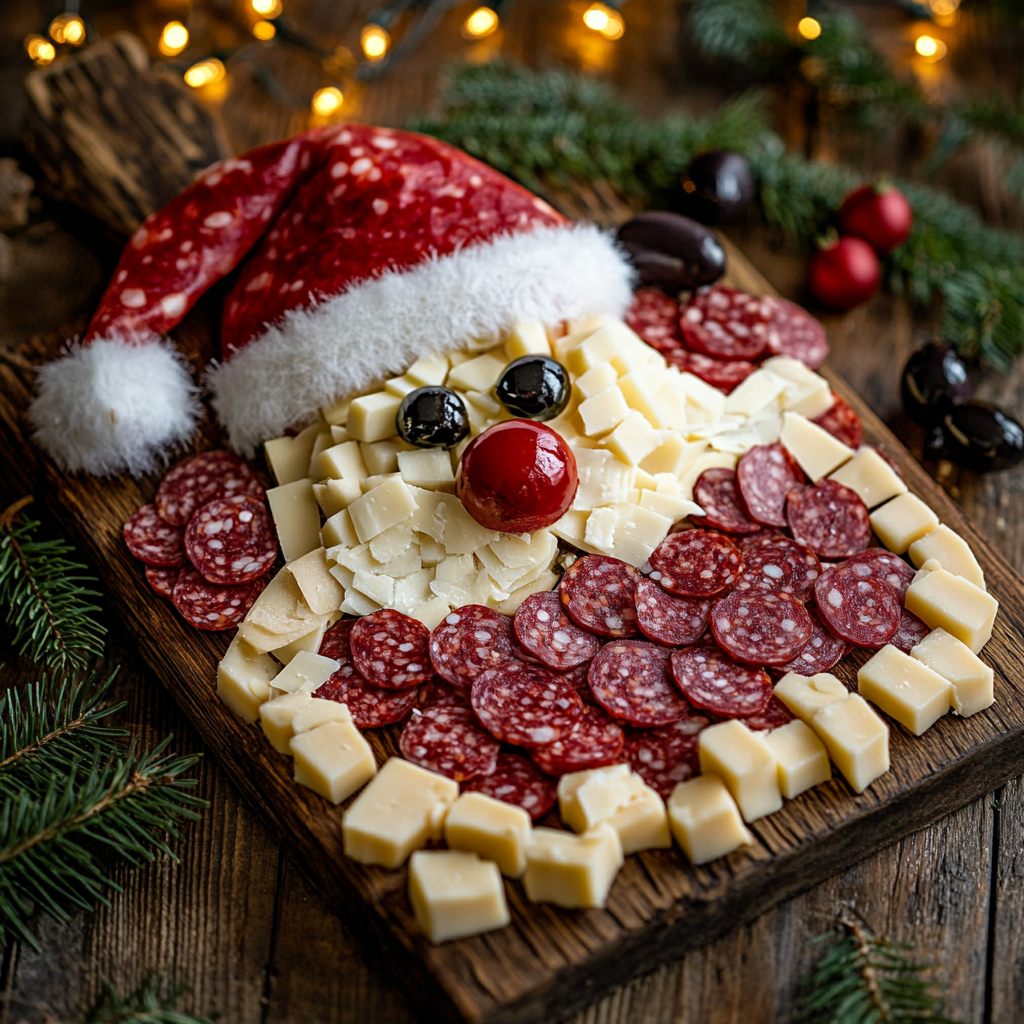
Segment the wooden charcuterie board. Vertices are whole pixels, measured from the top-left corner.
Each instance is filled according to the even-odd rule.
[[[68,478],[28,443],[22,413],[28,402],[32,375],[18,358],[0,362],[0,463],[9,500],[33,492],[92,563],[108,589],[112,603],[158,677],[168,687],[226,771],[367,949],[374,950],[425,1020],[453,1019],[491,1024],[557,1020],[613,988],[716,937],[1024,771],[1024,583],[869,409],[842,381],[825,371],[835,389],[862,417],[867,441],[882,444],[915,492],[973,547],[1000,608],[993,636],[981,657],[995,667],[997,704],[967,720],[947,714],[920,739],[890,721],[892,769],[858,797],[840,777],[810,791],[753,825],[755,844],[703,868],[692,868],[677,849],[629,856],[603,911],[568,911],[527,902],[518,882],[507,884],[512,925],[496,932],[434,947],[418,934],[406,896],[406,873],[356,865],[342,854],[341,811],[292,781],[290,760],[272,749],[255,725],[245,725],[221,704],[214,691],[216,665],[230,637],[197,632],[149,589],[140,566],[124,548],[120,530],[130,514],[153,497],[158,480]],[[178,333],[198,368],[213,355],[213,332],[196,315]],[[731,246],[729,283],[759,294],[772,289]],[[54,358],[62,338],[35,338],[20,353],[32,364]],[[367,733],[379,760],[397,753],[397,729]],[[851,656],[835,670],[849,681],[864,657]],[[201,447],[215,443],[215,428],[207,426]]]

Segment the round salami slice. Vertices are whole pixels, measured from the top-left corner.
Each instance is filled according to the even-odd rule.
[[[434,674],[429,652],[430,633],[422,623],[394,609],[380,609],[357,620],[351,631],[350,643],[353,663],[361,674],[374,685],[389,689],[404,689],[426,683]]]
[[[735,592],[753,590],[784,594],[804,603],[813,595],[813,587],[822,570],[821,563],[814,553],[784,535],[763,535],[746,541],[742,546],[744,562],[742,571],[735,585]]]
[[[169,524],[185,526],[196,509],[216,499],[248,495],[262,502],[265,496],[263,487],[253,470],[243,459],[233,453],[222,450],[212,450],[186,458],[167,473],[157,490],[155,502],[160,514]]]
[[[785,527],[787,523],[785,510],[787,494],[796,487],[804,483],[805,477],[798,464],[780,443],[755,446],[748,450],[740,460],[736,470],[736,483],[749,517],[762,525]]]
[[[753,731],[769,731],[787,724],[796,719],[793,713],[773,694],[765,710],[755,715],[744,718],[744,724]]]
[[[590,664],[588,679],[591,691],[598,704],[614,717],[641,728],[666,725],[685,717],[689,712],[689,706],[673,687],[669,672],[669,650],[646,641],[624,640],[606,644]]]
[[[932,630],[918,617],[904,608],[896,631],[890,639],[889,643],[905,653],[909,654],[911,649],[928,636]]]
[[[526,651],[548,667],[560,671],[573,668],[586,663],[595,655],[600,647],[600,642],[595,635],[576,626],[565,612],[560,595],[552,590],[531,595],[521,604],[514,617],[514,628],[518,641]]]
[[[883,580],[891,585],[897,591],[901,604],[915,575],[915,570],[899,556],[880,547],[866,549],[852,556],[842,564],[850,568],[858,575],[866,578],[871,577]]]
[[[768,325],[774,310],[769,301],[726,286],[715,286],[698,291],[681,313],[680,326],[684,344],[692,350],[714,358],[729,360],[753,360],[762,354],[768,346]]]
[[[648,344],[660,351],[681,347],[679,331],[679,306],[675,299],[656,288],[640,288],[635,292],[631,306],[624,318],[627,325]]]
[[[223,631],[238,626],[265,587],[267,582],[265,576],[241,585],[222,585],[209,582],[190,565],[181,569],[173,591],[172,600],[179,613],[194,627],[206,631]]]
[[[429,642],[430,660],[437,674],[458,689],[468,690],[479,675],[485,671],[518,662],[515,652],[517,646],[511,618],[483,605],[466,605],[452,612],[433,630]]]
[[[554,776],[611,765],[620,761],[625,739],[622,729],[602,709],[588,705],[571,732],[564,738],[542,746],[528,748],[529,755],[542,771]]]
[[[156,567],[147,565],[145,569],[146,579],[157,594],[169,600],[173,600],[173,593],[181,568],[174,568]]]
[[[867,507],[856,492],[833,480],[825,479],[811,487],[799,487],[790,492],[786,504],[787,520],[794,539],[824,559],[847,558],[867,548],[872,536]]]
[[[278,557],[276,533],[268,512],[262,502],[246,494],[224,499],[216,499],[203,505],[194,512],[185,531],[185,549],[189,559],[202,575],[211,582],[230,585],[244,583],[265,575]]]
[[[495,770],[501,745],[474,721],[471,709],[457,706],[436,706],[422,710],[414,709],[402,732],[399,743],[400,749],[405,758],[415,764],[458,781],[491,774]]]
[[[902,612],[900,600],[894,588],[885,581],[872,576],[864,577],[855,571],[856,567],[841,565],[826,569],[815,585],[816,604],[822,621],[833,634],[852,644],[870,649],[878,649],[888,643],[898,628]]]
[[[695,482],[693,492],[694,499],[704,511],[703,517],[691,516],[691,520],[699,526],[706,526],[736,534],[745,534],[757,532],[762,528],[747,515],[737,483],[736,471],[727,467],[716,467],[704,471]]]
[[[124,525],[123,534],[126,545],[132,555],[146,564],[154,567],[175,568],[185,564],[184,530],[180,527],[169,524],[162,519],[154,503],[144,506],[134,513]]]
[[[833,393],[833,402],[832,406],[813,420],[817,424],[837,439],[848,446],[856,449],[861,445],[863,436],[862,424],[856,413],[845,400]]]
[[[681,371],[690,373],[711,386],[729,394],[758,368],[755,364],[746,360],[733,360],[717,359],[679,347],[671,350],[662,350],[667,361]]]
[[[577,560],[563,576],[558,589],[565,611],[573,623],[600,636],[617,638],[636,636],[639,632],[636,619],[635,590],[641,575],[634,567],[625,562],[603,555],[589,554]]]
[[[638,624],[642,633],[649,639],[667,646],[683,645],[696,642],[706,630],[712,602],[707,599],[683,597],[671,594],[653,580],[644,577],[637,585],[636,600]]]
[[[473,682],[471,696],[472,708],[482,725],[497,738],[514,745],[536,746],[562,739],[570,733],[583,712],[583,703],[575,689],[565,679],[541,667],[520,663],[486,671]]]
[[[626,738],[624,753],[630,765],[645,782],[667,800],[676,785],[700,774],[699,757],[699,733],[712,722],[708,717],[691,715],[669,725],[645,730],[630,729]]]
[[[428,683],[419,689],[417,699],[417,706],[423,709],[430,707],[455,706],[470,707],[469,693],[465,690],[458,689],[439,676],[435,674]]]
[[[542,773],[530,760],[518,754],[504,753],[499,755],[495,771],[488,775],[470,779],[461,785],[462,792],[479,792],[507,803],[521,807],[528,812],[533,820],[537,820],[553,808],[557,799],[557,784],[555,779]]]
[[[818,369],[827,358],[829,349],[824,325],[800,306],[781,298],[772,298],[765,301],[770,302],[772,309],[768,333],[768,346],[774,354],[796,358],[812,369]]]
[[[772,695],[772,682],[764,670],[740,665],[716,647],[701,645],[674,652],[671,658],[671,672],[676,683],[686,698],[693,706],[723,718],[747,717],[764,711]]]
[[[798,655],[790,661],[776,669],[776,673],[781,675],[791,671],[808,677],[820,672],[827,672],[839,662],[849,649],[845,641],[835,636],[824,627],[814,606],[810,604],[807,609],[811,622],[811,635],[807,643]]]
[[[691,597],[710,597],[735,584],[743,565],[743,558],[738,548],[727,537],[704,530],[689,530],[668,535],[650,556],[649,563],[652,569],[650,577],[675,594]]]
[[[812,629],[810,617],[802,604],[790,595],[755,590],[743,591],[735,590],[712,607],[710,622],[715,639],[724,652],[740,662],[757,666],[785,664],[798,655],[810,639]]]

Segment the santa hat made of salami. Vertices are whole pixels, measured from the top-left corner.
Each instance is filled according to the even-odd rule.
[[[39,372],[38,393],[28,413],[38,442],[67,470],[101,474],[146,471],[191,436],[202,407],[187,363],[166,338],[203,293],[223,277],[234,275],[223,308],[220,361],[209,368],[205,382],[232,447],[249,456],[260,442],[315,419],[318,409],[404,370],[418,357],[461,347],[474,339],[497,338],[521,318],[550,325],[589,314],[622,315],[630,300],[630,269],[611,238],[592,226],[572,224],[537,197],[464,153],[432,138],[358,124],[316,130],[217,164],[134,233],[82,341]]]

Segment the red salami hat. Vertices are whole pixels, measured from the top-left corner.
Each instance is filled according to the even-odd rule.
[[[146,471],[172,447],[189,439],[201,410],[187,363],[165,338],[210,285],[236,272],[222,311],[221,361],[210,368],[206,382],[232,447],[249,455],[260,442],[311,420],[321,407],[401,372],[421,355],[449,350],[476,338],[496,337],[520,318],[549,324],[589,314],[622,315],[630,300],[630,270],[610,238],[592,226],[572,225],[542,200],[461,151],[428,137],[359,125],[315,130],[216,164],[176,199],[144,222],[129,242],[84,338],[61,359],[42,368],[30,418],[38,441],[63,468],[99,474]]]

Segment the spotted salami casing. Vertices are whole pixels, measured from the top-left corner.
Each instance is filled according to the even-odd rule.
[[[185,564],[184,529],[168,523],[161,517],[155,504],[148,504],[136,511],[124,525],[123,534],[126,545],[133,556],[151,567],[176,568]]]
[[[872,535],[868,511],[863,501],[855,491],[833,480],[825,479],[813,486],[794,488],[787,497],[786,508],[787,521],[794,539],[824,559],[845,559],[867,548]]]
[[[168,568],[151,566],[146,565],[145,570],[146,579],[157,594],[169,600],[173,600],[173,592],[181,570],[177,567]]]
[[[600,708],[588,705],[572,730],[566,737],[541,746],[527,748],[530,757],[546,773],[555,776],[602,767],[616,763],[620,760],[625,740],[624,733],[617,723]]]
[[[551,671],[538,666],[519,663],[486,671],[473,682],[471,694],[472,708],[481,724],[495,737],[509,744],[535,746],[552,742],[568,735],[583,714],[583,701],[569,682]]]
[[[707,627],[711,606],[710,599],[682,597],[670,593],[654,580],[642,578],[637,585],[636,600],[638,623],[641,631],[648,639],[667,646],[683,645],[696,642],[704,633]]]
[[[802,603],[786,594],[753,590],[735,591],[715,603],[711,612],[710,621],[715,640],[725,653],[740,662],[756,666],[785,664],[798,655],[810,639],[812,627],[810,618]]]
[[[512,618],[483,605],[466,605],[450,613],[432,632],[429,642],[430,660],[437,674],[458,689],[468,690],[476,679],[485,671],[518,662]]]
[[[400,749],[405,758],[415,764],[458,781],[492,774],[496,768],[500,747],[499,742],[477,724],[470,708],[450,705],[429,707],[423,710],[414,708],[402,732],[399,743]]]
[[[829,351],[825,329],[822,323],[801,307],[784,299],[773,297],[768,300],[772,308],[768,329],[768,346],[773,354],[796,358],[813,370],[817,369],[825,362]]]
[[[701,507],[704,513],[701,517],[691,516],[691,521],[700,526],[706,526],[736,534],[751,534],[759,531],[761,527],[748,516],[737,484],[736,471],[727,467],[716,467],[704,471],[695,482],[693,490],[694,499]]]
[[[890,639],[889,643],[905,653],[910,653],[911,649],[927,637],[932,630],[918,617],[904,608],[896,631]]]
[[[867,549],[852,556],[842,564],[850,568],[859,576],[880,579],[890,584],[897,592],[901,602],[904,600],[906,592],[914,578],[916,572],[903,558],[880,547]]]
[[[682,372],[692,374],[711,386],[729,394],[758,368],[754,363],[746,360],[728,360],[712,357],[680,348],[669,351],[662,350],[667,361]]]
[[[714,358],[729,360],[754,360],[765,352],[768,346],[768,326],[774,310],[769,300],[762,299],[730,287],[718,285],[698,290],[681,312],[680,325],[684,344],[692,350]]]
[[[430,632],[422,623],[394,609],[381,609],[359,618],[352,629],[350,640],[352,659],[357,669],[369,682],[386,689],[404,689],[417,686],[430,680],[434,673],[429,651]]]
[[[588,680],[591,692],[596,702],[615,718],[642,728],[666,725],[685,717],[689,712],[689,707],[673,686],[669,672],[669,650],[653,643],[635,640],[620,640],[605,645],[589,665]]]
[[[617,638],[636,636],[639,632],[636,615],[635,592],[640,575],[634,567],[621,560],[602,555],[590,554],[576,560],[563,576],[559,586],[559,594],[567,615],[576,625],[600,636]]]
[[[742,555],[734,543],[722,535],[703,530],[688,530],[668,535],[650,556],[649,563],[652,569],[650,577],[672,593],[689,597],[711,597],[730,587],[736,582],[743,565]]]
[[[811,636],[799,654],[790,661],[773,669],[775,674],[781,676],[790,671],[806,676],[828,671],[836,665],[849,650],[848,643],[834,635],[823,625],[814,605],[808,605],[807,609],[811,623]]]
[[[172,525],[186,526],[195,510],[213,500],[247,495],[261,502],[265,499],[264,489],[253,470],[243,459],[231,452],[220,450],[210,450],[184,459],[168,472],[158,487],[155,502],[161,516]]]
[[[462,792],[479,792],[505,802],[522,808],[528,812],[533,820],[537,820],[553,808],[557,799],[557,784],[555,779],[545,774],[531,761],[519,754],[503,753],[498,756],[496,770],[487,776],[476,777],[461,784]]]
[[[708,711],[719,718],[741,718],[759,714],[765,710],[773,694],[771,679],[764,670],[739,664],[716,647],[709,645],[687,647],[671,655],[671,671],[673,679],[687,700],[696,708]]]
[[[222,585],[209,582],[194,567],[186,566],[181,569],[173,591],[172,600],[179,613],[194,627],[206,631],[223,631],[238,626],[267,584],[264,577],[239,585]]]
[[[627,325],[648,344],[659,351],[674,350],[682,347],[679,330],[679,309],[677,300],[656,288],[646,287],[637,290],[634,294],[632,303],[624,318]]]
[[[185,531],[185,549],[189,559],[205,578],[211,582],[225,584],[239,584],[261,577],[268,572],[276,560],[278,551],[276,533],[268,512],[262,502],[246,494],[224,499],[216,499],[203,505],[194,512]]]
[[[815,599],[820,618],[833,634],[849,643],[870,649],[879,649],[891,640],[899,626],[902,610],[897,591],[887,582],[874,576],[863,576],[855,570],[859,567],[845,564],[831,567],[824,572],[815,585]]]
[[[744,718],[744,724],[753,731],[770,731],[790,723],[795,720],[795,716],[778,697],[773,694],[767,706],[763,711],[751,716]]]
[[[664,727],[645,729],[629,729],[623,753],[633,770],[639,774],[645,783],[667,800],[676,785],[700,773],[699,756],[699,733],[712,722],[709,718],[699,715],[690,715]]]
[[[588,662],[600,649],[600,642],[594,634],[575,625],[565,611],[559,593],[548,591],[531,595],[524,600],[514,615],[514,628],[518,641],[526,651],[548,667],[560,671],[571,669]]]
[[[748,450],[739,461],[736,471],[736,482],[749,518],[763,525],[782,527],[787,525],[785,510],[787,496],[792,489],[804,483],[805,477],[798,464],[780,443],[765,445],[757,445]]]
[[[817,424],[838,440],[850,447],[856,449],[861,445],[863,438],[863,430],[861,422],[858,416],[845,400],[833,392],[833,402],[832,406],[813,420]]]
[[[814,553],[785,536],[768,534],[745,540],[741,547],[744,560],[743,568],[733,590],[738,592],[750,590],[786,594],[804,603],[813,595],[813,585],[822,572],[821,563]]]

